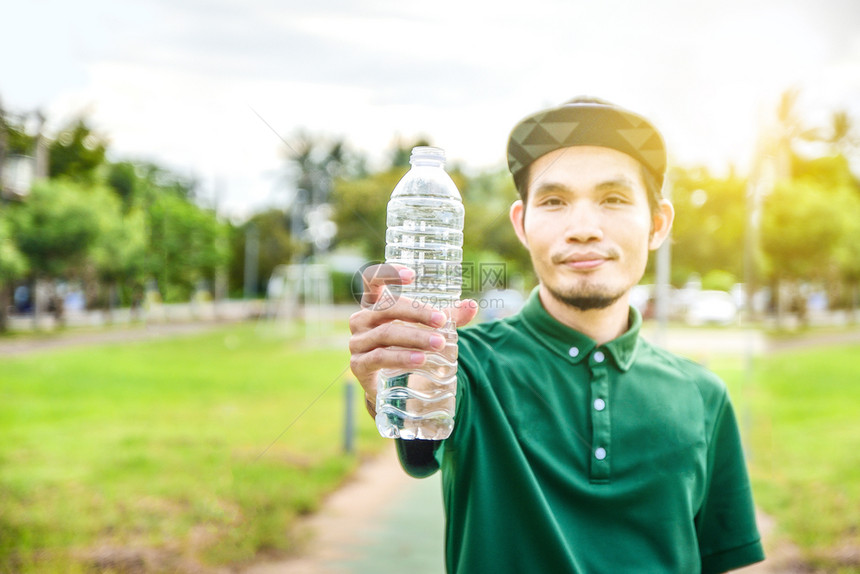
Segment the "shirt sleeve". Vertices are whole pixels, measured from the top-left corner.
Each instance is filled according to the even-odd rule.
[[[696,525],[702,564],[702,574],[720,573],[764,560],[764,554],[756,524],[754,505],[736,418],[728,396],[724,393],[709,445],[708,462],[708,481],[702,506],[696,518]]]
[[[443,441],[423,440],[418,439],[410,440],[396,439],[396,448],[401,466],[408,475],[417,478],[425,478],[434,474],[439,468],[439,464],[436,457],[436,452]]]

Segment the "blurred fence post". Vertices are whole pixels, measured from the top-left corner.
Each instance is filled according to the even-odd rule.
[[[344,452],[349,455],[354,454],[355,419],[354,410],[355,386],[352,380],[347,380],[344,385]]]

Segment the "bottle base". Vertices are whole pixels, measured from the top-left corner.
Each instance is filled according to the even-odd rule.
[[[376,424],[381,436],[385,438],[399,438],[405,440],[443,440],[449,437],[453,429],[454,421],[449,417],[414,419],[405,419],[391,413],[379,412],[376,417]]]

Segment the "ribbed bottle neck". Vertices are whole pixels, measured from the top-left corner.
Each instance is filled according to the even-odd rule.
[[[444,150],[440,148],[427,146],[419,146],[413,148],[411,153],[410,162],[411,166],[425,166],[443,168],[445,164],[446,159]]]

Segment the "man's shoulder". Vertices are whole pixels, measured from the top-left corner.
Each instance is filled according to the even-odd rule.
[[[522,321],[518,314],[505,318],[474,324],[458,329],[458,336],[459,356],[461,365],[465,363],[485,364],[486,362],[495,360],[502,356],[509,360],[520,356],[533,346],[534,342],[529,340]]]
[[[461,341],[466,341],[472,344],[479,344],[492,345],[503,340],[509,340],[513,337],[521,335],[524,327],[522,319],[519,315],[513,315],[508,317],[469,325],[465,327],[458,329],[458,335]]]
[[[721,401],[728,391],[724,381],[716,374],[700,363],[688,357],[673,352],[653,344],[640,336],[639,343],[639,360],[657,370],[664,376],[674,379],[683,384],[694,384],[707,402],[716,401]]]

